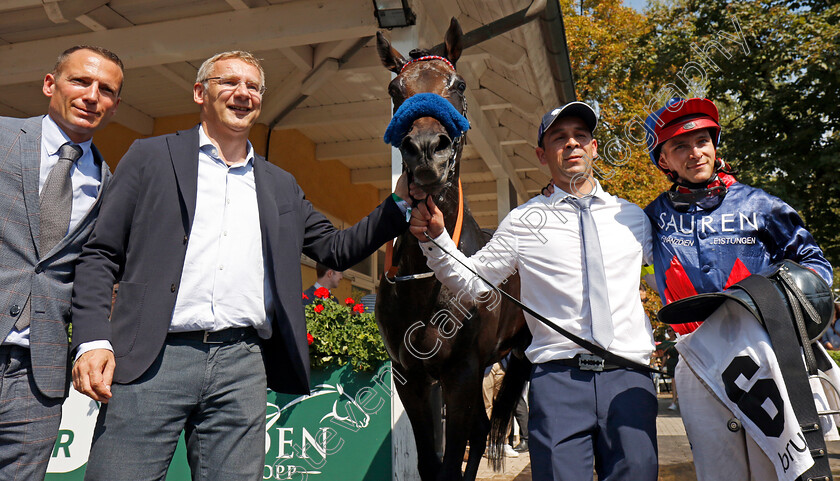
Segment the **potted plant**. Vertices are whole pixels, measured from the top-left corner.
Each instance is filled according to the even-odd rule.
[[[371,372],[380,366],[388,357],[373,314],[365,311],[365,306],[349,297],[340,302],[331,296],[327,288],[320,288],[315,291],[316,300],[305,307],[311,363],[313,368],[323,369],[331,365],[338,366],[349,365],[355,371]]]

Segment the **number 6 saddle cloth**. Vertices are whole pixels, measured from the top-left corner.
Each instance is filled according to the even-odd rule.
[[[671,303],[660,311],[660,318],[667,323],[706,320],[697,330],[681,339],[676,346],[684,362],[712,394],[740,420],[746,435],[751,437],[772,462],[779,480],[794,480],[812,467],[815,461],[805,441],[802,425],[788,393],[788,388],[769,334],[753,301],[744,291],[730,289],[722,293],[706,294]],[[806,337],[806,349],[812,360],[819,357],[819,362],[804,361],[802,377],[811,371],[809,383],[817,411],[837,410],[840,405],[840,394],[831,385],[840,387],[840,369],[829,358],[820,344],[808,342],[817,338],[828,324],[832,308],[829,288],[815,273],[786,260],[788,271],[797,281],[801,292],[811,305],[811,325],[805,326],[800,311],[801,338]],[[818,419],[827,440],[840,439],[837,432],[840,415],[821,415]],[[789,309],[795,310],[777,283],[779,289]],[[795,336],[791,335],[789,341],[800,352]],[[821,284],[808,285],[812,280],[810,274],[819,279]],[[708,422],[728,422],[723,419]]]

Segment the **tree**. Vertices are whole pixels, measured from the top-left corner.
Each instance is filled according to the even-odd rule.
[[[621,0],[560,0],[578,97],[600,109],[597,136],[602,161],[595,164],[605,189],[643,206],[669,186],[664,177],[649,161],[639,123],[672,96],[705,96],[715,101],[721,112],[722,136],[718,154],[739,168],[738,179],[777,195],[798,210],[833,266],[840,264],[840,114],[840,72],[835,67],[840,61],[840,3],[824,0],[783,1],[779,0],[730,1],[652,0],[644,14],[623,6]]]

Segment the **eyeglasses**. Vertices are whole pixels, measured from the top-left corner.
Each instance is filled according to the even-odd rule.
[[[213,80],[219,87],[221,91],[234,91],[238,88],[240,84],[244,84],[248,92],[253,96],[262,96],[266,89],[265,87],[252,82],[240,80],[232,77],[210,77],[204,80]]]

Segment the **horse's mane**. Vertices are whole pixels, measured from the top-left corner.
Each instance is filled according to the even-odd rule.
[[[421,57],[426,56],[432,55],[431,51],[427,49],[423,49],[417,48],[419,49],[414,49],[409,52],[409,56],[413,59],[416,59]]]

